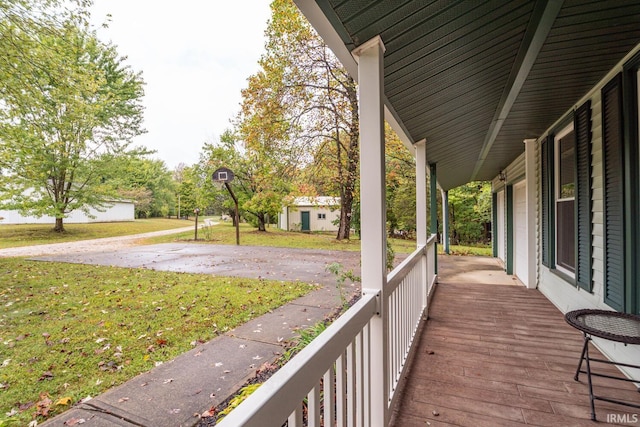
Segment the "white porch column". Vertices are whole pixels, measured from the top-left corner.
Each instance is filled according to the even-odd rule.
[[[426,245],[428,239],[427,220],[427,183],[426,176],[427,172],[426,159],[426,140],[423,139],[414,144],[416,151],[416,233],[417,247]]]
[[[526,213],[527,259],[527,287],[531,289],[537,288],[537,263],[536,226],[536,214],[537,216],[536,201],[537,186],[536,179],[536,155],[535,151],[537,139],[524,139],[525,147],[525,169],[526,191]]]
[[[444,252],[447,254],[451,253],[450,252],[449,225],[449,220],[448,216],[449,212],[448,205],[448,192],[441,189],[442,203],[442,210],[443,232],[442,237],[443,243],[442,241]]]
[[[383,86],[383,62],[384,46],[381,38],[377,36],[352,51],[358,62],[360,114],[360,158],[361,212],[361,280],[363,293],[379,293],[379,314],[371,320],[370,389],[371,401],[364,404],[369,408],[369,422],[372,427],[387,427],[390,415],[388,410],[389,400],[388,347],[386,299],[383,293],[387,275],[386,266],[386,215],[384,129]]]

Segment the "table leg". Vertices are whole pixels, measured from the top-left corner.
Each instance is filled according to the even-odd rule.
[[[585,357],[589,391],[590,400],[591,416],[591,420],[596,421],[595,407],[594,402],[594,396],[593,391],[591,374],[589,353],[588,346],[590,338],[585,332],[584,336],[585,344],[583,351]]]
[[[580,359],[574,378],[575,382],[579,380],[579,375],[584,358],[586,350],[588,346],[588,340],[586,334],[585,335],[585,336],[583,348],[581,354]]]

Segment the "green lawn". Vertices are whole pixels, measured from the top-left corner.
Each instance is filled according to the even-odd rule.
[[[307,233],[283,231],[273,226],[269,228],[264,232],[257,231],[256,228],[243,222],[240,226],[240,244],[250,246],[261,246],[303,248],[354,251],[360,251],[360,241],[357,235],[352,235],[350,241],[337,241],[335,232]],[[198,243],[208,243],[236,245],[235,227],[229,222],[222,222],[209,227],[201,227],[198,232]],[[451,245],[450,249],[451,255],[469,255],[492,256],[491,246],[473,246]],[[143,243],[148,244],[163,243],[181,241],[194,241],[194,231],[181,233],[144,239]],[[417,246],[415,240],[389,238],[392,247],[396,254],[402,253],[407,254],[413,252]],[[438,246],[439,253],[443,253],[443,246]]]
[[[194,346],[302,295],[311,290],[311,285],[299,283],[216,277],[204,275],[30,261],[14,258],[0,259],[0,419],[0,425],[27,425],[45,395],[52,400],[50,416],[59,413],[88,395],[94,396],[188,350]],[[12,410],[16,415],[6,417]]]
[[[4,248],[74,241],[143,233],[181,227],[193,226],[193,221],[161,218],[139,219],[129,222],[98,223],[84,224],[65,224],[65,233],[57,233],[53,231],[53,224],[30,224],[16,225],[0,224],[0,249]]]

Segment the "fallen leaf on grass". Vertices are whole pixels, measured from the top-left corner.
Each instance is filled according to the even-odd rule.
[[[40,399],[36,405],[37,409],[34,415],[39,416],[48,417],[49,412],[52,404],[53,403],[49,396],[47,392],[42,392],[44,393],[40,393]]]
[[[71,404],[72,400],[72,398],[70,397],[63,397],[56,401],[55,405],[60,405],[65,406]]]
[[[4,414],[8,417],[11,417],[19,413],[19,411],[15,408],[11,408],[13,409],[9,412],[7,412]]]
[[[49,380],[53,378],[55,376],[49,371],[45,371],[40,377],[38,380],[38,381]]]
[[[19,403],[18,408],[20,411],[24,411],[32,407],[36,403],[32,402],[25,402],[27,403],[20,404]]]

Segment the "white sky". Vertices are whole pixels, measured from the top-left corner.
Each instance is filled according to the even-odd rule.
[[[180,163],[191,165],[197,162],[203,143],[217,141],[224,130],[231,127],[230,121],[238,112],[242,89],[246,87],[247,78],[258,70],[257,62],[264,49],[264,31],[270,15],[269,0],[95,0],[91,19],[96,23],[104,22],[107,13],[113,15],[108,29],[99,29],[99,39],[117,44],[119,54],[129,56],[126,62],[135,71],[142,71],[146,85],[143,103],[146,108],[144,126],[148,132],[134,140],[134,145],[143,145],[158,152],[153,157],[163,160],[171,171]]]

